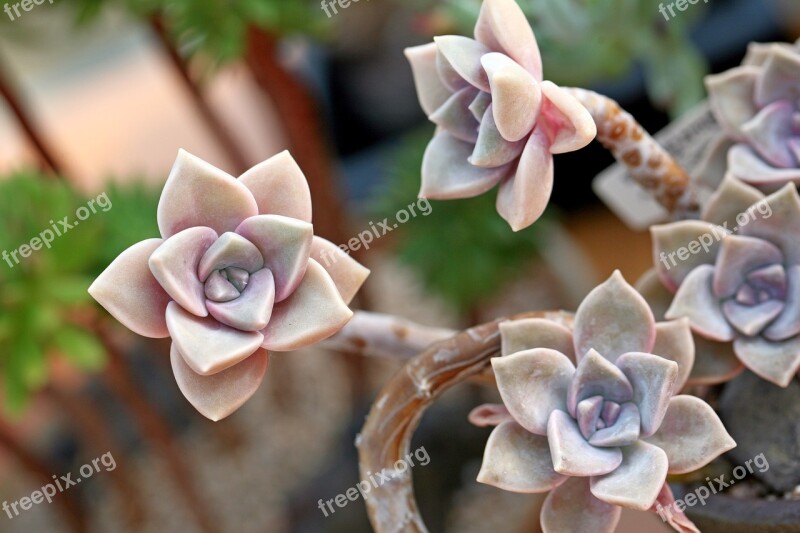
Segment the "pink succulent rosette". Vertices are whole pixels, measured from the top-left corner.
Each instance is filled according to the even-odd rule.
[[[329,242],[313,235],[309,188],[302,172],[288,152],[280,153],[248,170],[237,179],[181,149],[163,190],[157,212],[160,237],[138,242],[120,254],[88,289],[91,295],[119,321],[137,334],[153,338],[172,337],[171,362],[179,389],[199,412],[213,420],[220,420],[238,409],[256,390],[265,374],[269,351],[288,351],[311,345],[337,332],[353,315],[347,305],[370,272]],[[327,270],[316,259],[323,250],[338,259]]]
[[[800,81],[800,40],[793,45],[785,43],[751,44],[741,66],[717,75],[708,76],[706,82],[712,111],[725,135],[711,147],[707,164],[700,178],[714,187],[720,182],[726,170],[742,181],[769,191],[788,182],[800,183]]]
[[[491,359],[503,405],[478,407],[469,417],[476,425],[497,425],[488,440],[478,481],[511,491],[534,493],[550,491],[542,509],[541,524],[546,533],[589,531],[612,532],[617,525],[622,507],[649,511],[657,501],[667,505],[672,495],[665,483],[666,475],[695,471],[735,445],[712,408],[697,397],[675,394],[685,382],[695,353],[687,320],[656,323],[647,302],[616,272],[606,282],[593,290],[576,311],[573,330],[546,319],[525,319],[501,323],[502,357]]]
[[[484,0],[474,32],[475,39],[453,35],[436,37],[432,43],[407,49],[406,55],[411,64],[420,103],[430,120],[439,126],[424,155],[420,197],[435,199],[453,199],[477,196],[500,184],[496,205],[499,213],[515,231],[526,228],[540,217],[549,200],[553,183],[553,155],[576,150],[585,146],[596,136],[596,126],[590,114],[577,99],[550,81],[544,81],[540,53],[532,30],[519,6],[512,0]]]
[[[800,196],[794,184],[790,183],[769,196],[729,175],[710,199],[703,211],[701,220],[681,221],[651,228],[656,276],[652,276],[640,283],[640,289],[654,306],[663,309],[666,319],[688,318],[696,338],[698,350],[692,382],[717,383],[729,380],[746,367],[764,379],[783,387],[787,387],[800,368],[800,240]],[[675,253],[683,247],[683,258]]]

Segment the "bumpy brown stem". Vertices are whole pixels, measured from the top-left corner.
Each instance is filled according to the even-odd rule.
[[[402,318],[384,314],[357,310],[349,323],[334,336],[322,342],[321,346],[334,350],[355,353],[359,355],[405,359],[410,359],[433,343],[453,336],[458,332],[448,329],[423,326]]]
[[[652,195],[665,208],[671,213],[677,215],[690,214],[698,210],[698,203],[688,174],[670,154],[642,128],[634,118],[620,107],[613,99],[589,90],[578,88],[565,89],[580,101],[591,114],[597,126],[597,140],[613,153],[616,159],[627,167],[633,179]]]
[[[408,363],[381,391],[356,442],[359,452],[361,479],[369,484],[376,473],[381,472],[390,479],[375,487],[373,482],[366,505],[373,528],[379,533],[387,532],[420,533],[427,530],[417,508],[413,488],[411,469],[395,470],[395,463],[404,458],[409,451],[411,437],[427,407],[446,390],[484,371],[488,366],[491,358],[500,355],[501,347],[498,325],[503,319],[498,320],[469,329],[449,339],[431,346]],[[571,328],[572,315],[565,312],[541,311],[517,315],[513,319],[531,317],[548,318]]]

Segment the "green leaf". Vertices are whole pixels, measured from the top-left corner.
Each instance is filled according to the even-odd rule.
[[[106,359],[106,353],[104,348],[100,341],[90,334],[84,331],[71,326],[65,326],[57,332],[54,338],[54,344],[66,357],[78,367],[83,370],[94,371],[101,369],[105,365]]]

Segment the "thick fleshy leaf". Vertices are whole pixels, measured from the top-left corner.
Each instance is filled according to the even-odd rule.
[[[651,352],[655,339],[655,321],[649,306],[642,296],[631,287],[617,270],[602,284],[591,291],[580,305],[576,313],[573,332],[576,355],[579,361],[588,350],[595,349],[612,363],[622,354],[628,352]]]
[[[221,323],[243,331],[258,331],[266,327],[271,315],[275,296],[274,278],[270,270],[265,268],[251,275],[247,286],[238,298],[227,302],[207,301],[207,307],[210,314]]]
[[[733,300],[729,300],[723,303],[722,308],[724,314],[728,321],[742,334],[748,336],[752,336],[761,332],[763,328],[782,312],[785,306],[782,302],[775,300],[769,300],[759,304],[750,306],[741,304]]]
[[[673,393],[680,391],[686,383],[690,375],[695,362],[695,345],[688,318],[683,318],[676,320],[656,323],[656,341],[651,353],[675,362],[678,366],[678,372],[673,389]]]
[[[530,432],[540,435],[546,435],[548,420],[552,411],[557,409],[566,410],[567,391],[576,369],[564,354],[548,348],[535,348],[491,360],[497,382],[497,386],[504,403],[517,422]]]
[[[720,247],[713,279],[712,289],[714,294],[717,298],[731,298],[746,280],[749,273],[755,270],[766,266],[783,263],[784,258],[779,248],[766,240],[738,235],[732,235],[725,238]]]
[[[548,423],[547,438],[550,448],[553,466],[556,472],[565,475],[583,477],[605,474],[614,470],[622,463],[623,454],[619,448],[601,448],[593,446],[586,441],[572,417],[564,411],[555,410],[551,413]]]
[[[658,428],[662,421],[673,393],[678,374],[678,363],[655,355],[646,353],[625,353],[617,360],[617,364],[633,387],[633,401],[638,406],[641,419],[641,433],[644,437],[652,435]]]
[[[499,133],[494,117],[493,106],[489,105],[481,121],[478,134],[478,138],[473,151],[468,160],[470,164],[480,167],[489,168],[501,166],[516,160],[521,154],[526,144],[526,138],[516,142],[509,142]]]
[[[634,286],[636,290],[643,296],[649,305],[653,313],[655,320],[663,320],[664,315],[671,304],[674,295],[663,284],[655,268],[651,268],[642,275],[636,282]]]
[[[603,397],[598,395],[593,397],[588,398],[579,402],[576,408],[576,420],[582,435],[588,440],[597,430],[598,422],[604,409],[604,404]]]
[[[664,483],[660,492],[656,500],[650,510],[659,514],[660,518],[676,531],[679,533],[701,533],[692,521],[686,516],[684,512],[676,507],[676,501],[668,483]]]
[[[299,220],[278,215],[260,215],[246,220],[235,231],[254,244],[260,252],[264,260],[264,266],[272,271],[275,282],[275,302],[280,302],[287,298],[297,287],[303,278],[310,253],[313,236],[313,228],[311,224]]]
[[[574,97],[561,88],[549,81],[543,81],[540,86],[545,100],[542,105],[540,122],[547,133],[550,141],[550,152],[554,155],[578,150],[588,145],[597,136],[597,127],[589,111]]]
[[[800,245],[796,236],[800,233],[800,196],[795,185],[791,183],[787,183],[778,191],[768,196],[763,204],[759,204],[759,210],[751,216],[750,222],[740,228],[741,233],[748,236],[757,237],[773,243],[780,248],[785,257],[785,264],[791,265],[800,264]]]
[[[487,74],[491,91],[493,116],[498,130],[504,139],[510,142],[515,142],[521,140],[529,134],[537,120],[542,103],[542,97],[541,90],[537,81],[530,73],[503,53],[492,52],[481,57],[481,63]]]
[[[719,133],[716,138],[709,142],[701,159],[695,168],[692,176],[696,176],[697,184],[705,187],[713,191],[717,190],[722,182],[728,171],[728,151],[736,142],[723,133]],[[721,223],[713,219],[702,216],[702,219],[717,223]]]
[[[469,163],[469,159],[474,148],[472,144],[457,139],[446,132],[437,132],[427,146],[423,159],[421,176],[422,182],[419,196],[423,198],[438,199],[452,199],[473,197],[487,191],[493,187],[511,171],[510,165],[493,168],[480,168]]]
[[[743,370],[744,366],[735,353],[731,342],[718,342],[706,339],[699,335],[694,335],[695,347],[695,363],[690,374],[689,383],[694,384],[710,385],[727,382],[735,377]]]
[[[683,474],[699,469],[723,453],[733,448],[736,444],[727,432],[718,416],[709,405],[697,397],[685,395],[679,395],[672,398],[665,417],[658,431],[646,440],[664,450],[669,458],[669,474]]]
[[[349,304],[370,274],[370,270],[363,266],[333,243],[320,237],[315,236],[312,241],[310,257],[318,262],[327,272],[334,282],[345,304]]]
[[[631,383],[618,367],[593,349],[590,349],[579,362],[574,376],[569,385],[567,396],[567,408],[571,415],[575,416],[578,403],[585,399],[598,395],[602,396],[607,401],[613,401],[619,403],[627,402],[633,400],[633,391]]]
[[[198,277],[198,266],[202,257],[219,236],[212,228],[198,226],[182,230],[164,241],[151,255],[148,262],[149,267],[153,275],[172,298],[186,310],[198,316],[203,317],[208,315],[205,303],[205,296],[203,283]]]
[[[703,208],[702,219],[718,225],[725,225],[729,228],[737,227],[736,216],[747,211],[752,205],[764,199],[764,195],[757,189],[748,185],[728,173],[719,187],[715,191]]]
[[[589,479],[577,477],[569,479],[558,487],[550,492],[544,503],[541,514],[541,525],[544,533],[584,532],[603,533],[613,533],[619,521],[622,508],[605,502],[596,498],[591,492]]]
[[[469,107],[470,112],[471,112],[477,121],[482,121],[491,103],[491,94],[481,91],[480,91],[472,102]]]
[[[167,306],[171,299],[152,274],[148,265],[149,256],[165,241],[161,239],[148,239],[133,245],[121,253],[98,277],[88,289],[89,294],[113,316],[127,328],[140,335],[153,338],[169,337],[165,316]]]
[[[653,262],[663,283],[670,291],[675,292],[689,274],[700,265],[711,264],[715,262],[720,242],[728,233],[723,227],[701,221],[691,220],[686,220],[663,225],[655,225],[650,228],[653,245]]]
[[[537,127],[530,136],[521,156],[514,175],[501,184],[496,201],[497,212],[509,223],[513,231],[518,231],[531,225],[542,215],[549,201],[553,184],[553,159],[548,150],[549,142],[542,130]]]
[[[244,220],[259,213],[255,199],[246,186],[230,175],[184,150],[180,150],[162,192],[157,211],[158,226],[163,238],[167,238],[185,229],[197,226],[209,227],[219,234],[233,230]]]
[[[752,42],[748,44],[745,56],[742,60],[742,65],[755,66],[762,66],[766,61],[775,47],[790,46],[785,43],[762,43]]]
[[[514,0],[487,0],[483,2],[475,28],[474,35],[476,39],[484,44],[494,51],[503,53],[511,57],[533,75],[535,79],[541,81],[542,77],[542,62],[538,46],[533,32],[523,12]]]
[[[438,126],[444,129],[454,137],[464,142],[475,143],[478,139],[478,131],[479,123],[469,110],[469,106],[473,101],[479,90],[472,87],[465,87],[454,94],[433,113],[429,116],[429,120]]]
[[[752,148],[744,144],[737,144],[728,151],[728,164],[729,172],[737,178],[741,180],[759,187],[768,188],[780,186],[788,182],[800,183],[800,167],[778,168],[769,165],[756,154]]]
[[[614,424],[608,427],[597,430],[588,440],[591,445],[603,447],[625,447],[630,445],[638,440],[640,433],[640,418],[639,411],[634,403],[629,402],[621,405],[620,411]]]
[[[243,332],[224,325],[211,317],[201,318],[191,314],[174,302],[169,303],[166,313],[167,325],[174,344],[187,363],[196,373],[206,376],[218,373],[238,363],[253,354],[259,347],[264,337],[258,332]]]
[[[478,427],[498,426],[503,423],[510,421],[514,422],[514,419],[504,404],[484,404],[475,408],[469,413],[468,418],[470,423]]]
[[[785,299],[785,308],[779,317],[772,322],[764,332],[763,336],[767,339],[774,341],[784,340],[794,336],[800,333],[800,293],[800,265],[793,265],[786,270],[787,282],[787,289]]]
[[[794,126],[793,122],[794,104],[788,101],[776,101],[761,109],[758,114],[745,124],[741,128],[745,141],[757,150],[760,155],[770,164],[781,167],[790,167],[796,164],[794,155],[787,143],[793,135]]]
[[[258,214],[269,214],[280,215],[298,219],[310,223],[312,219],[312,209],[310,191],[306,178],[294,159],[288,151],[283,151],[258,164],[247,171],[237,179],[248,188],[256,201],[258,208]]]
[[[321,265],[309,258],[307,270],[299,286],[288,298],[274,306],[271,319],[263,332],[264,336],[263,347],[275,351],[291,351],[313,344],[331,336],[338,331],[349,321],[353,314],[342,299],[334,282]]]
[[[436,66],[439,77],[446,87],[450,90],[455,92],[471,85],[467,81],[462,78],[445,57],[437,48],[436,61]],[[477,117],[475,118],[479,120],[481,118]]]
[[[709,94],[709,100],[713,114],[728,135],[736,139],[741,138],[739,127],[752,118],[758,112],[754,102],[756,80],[759,76],[761,69],[751,66],[745,66],[732,69],[720,74],[706,76],[705,84]]]
[[[763,107],[779,100],[787,100],[795,103],[800,97],[800,90],[797,86],[797,81],[800,74],[800,54],[788,47],[773,47],[763,65],[761,75],[757,78],[755,86],[755,102],[758,106]]]
[[[654,504],[666,479],[668,464],[667,454],[660,448],[642,441],[638,441],[622,449],[623,457],[621,465],[611,473],[591,478],[591,492],[597,498],[611,504],[642,511],[647,510]]]
[[[769,341],[761,337],[739,337],[734,342],[734,351],[744,365],[756,374],[765,379],[782,387],[787,387],[800,368],[800,336],[796,336],[783,341]]]
[[[700,265],[688,275],[680,286],[670,307],[666,314],[666,318],[671,320],[685,317],[689,319],[693,330],[712,340],[729,341],[735,337],[735,332],[733,328],[728,322],[721,309],[721,304],[712,291],[712,281],[714,274],[714,268],[709,265]]]
[[[452,92],[442,81],[439,75],[437,67],[437,59],[438,49],[436,43],[432,42],[427,44],[404,49],[404,53],[411,66],[418,98],[421,106],[427,117],[437,110],[450,96]]]
[[[205,281],[213,271],[230,267],[240,268],[250,273],[254,273],[262,268],[264,263],[261,253],[252,243],[243,237],[233,232],[226,232],[217,239],[206,252],[201,259],[197,269],[198,276],[201,281]]]
[[[213,421],[218,421],[228,416],[237,410],[255,393],[264,377],[268,362],[267,350],[260,349],[244,360],[232,367],[211,376],[203,376],[196,373],[188,365],[173,343],[170,355],[173,372],[179,388],[188,401],[204,416]]]
[[[460,76],[473,86],[486,92],[491,92],[486,72],[481,64],[481,57],[492,51],[483,44],[467,37],[454,35],[433,37],[439,51]]]
[[[548,442],[546,437],[531,433],[515,422],[509,421],[501,424],[493,430],[487,442],[481,468],[477,478],[478,482],[488,484],[506,490],[521,493],[538,493],[550,490],[566,480],[568,478],[557,473],[553,468]]]
[[[214,302],[227,302],[239,297],[241,292],[226,278],[221,275],[219,271],[214,271],[208,278],[204,286],[204,293],[206,298]]]
[[[575,358],[572,340],[572,334],[568,328],[550,320],[538,318],[526,318],[517,320],[504,321],[499,324],[499,328],[501,336],[502,355],[508,355],[525,350],[537,348],[548,348],[559,352],[565,355],[574,362]]]

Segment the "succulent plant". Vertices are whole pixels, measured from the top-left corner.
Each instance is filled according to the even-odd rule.
[[[733,352],[742,364],[763,378],[783,387],[787,386],[800,367],[800,246],[796,236],[800,230],[800,197],[795,186],[790,183],[768,196],[729,175],[706,205],[700,221],[683,221],[652,227],[654,258],[658,276],[672,298],[664,316],[673,319],[687,316],[696,335],[720,343],[732,343]],[[722,368],[721,382],[731,378],[730,368]],[[645,291],[649,298],[658,299],[659,295]],[[698,366],[702,356],[698,351]]]
[[[725,169],[741,180],[771,192],[770,188],[790,182],[800,182],[800,64],[800,40],[793,45],[785,43],[751,44],[741,66],[717,75],[707,76],[706,81],[712,112],[724,131],[724,137],[710,148],[709,159],[702,179],[712,185],[718,184],[724,174]]]
[[[548,203],[553,183],[553,166],[552,155],[577,150],[588,144],[596,134],[596,127],[588,111],[571,95],[550,81],[544,81],[539,50],[532,30],[519,6],[512,0],[485,0],[474,31],[475,39],[452,35],[435,37],[433,43],[407,49],[406,54],[411,64],[420,103],[430,120],[438,126],[423,158],[421,196],[432,199],[451,199],[477,196],[500,184],[496,205],[498,212],[515,231],[525,228],[537,220]]]
[[[347,306],[369,272],[331,243],[313,235],[309,189],[304,176],[288,152],[280,153],[248,170],[237,179],[185,151],[180,151],[162,192],[157,215],[161,237],[144,240],[123,251],[92,284],[88,292],[119,321],[134,332],[152,338],[172,337],[171,361],[178,387],[197,410],[210,419],[220,420],[240,407],[257,389],[267,368],[268,351],[289,351],[313,344],[337,332],[353,315]],[[337,260],[326,259],[327,270],[317,261],[322,253]]]
[[[614,531],[622,507],[649,511],[665,489],[666,474],[686,473],[703,466],[735,445],[712,408],[697,397],[676,394],[685,381],[692,363],[694,349],[687,319],[657,323],[646,301],[616,271],[606,282],[594,289],[578,307],[572,330],[545,319],[525,319],[501,323],[502,356],[491,360],[504,406],[482,406],[470,415],[474,424],[497,425],[488,440],[478,481],[516,492],[549,492],[540,518],[544,532],[583,531]]]

